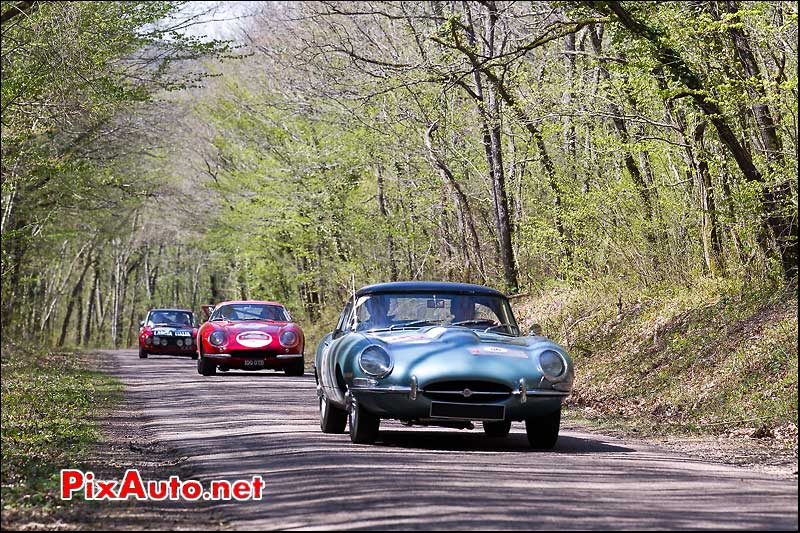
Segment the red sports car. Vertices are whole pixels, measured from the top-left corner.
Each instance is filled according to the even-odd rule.
[[[172,355],[189,356],[196,360],[197,356],[196,341],[198,330],[196,326],[195,316],[192,311],[180,309],[153,309],[148,312],[146,319],[140,323],[139,338],[139,358],[147,358],[149,354],[162,355]]]
[[[221,303],[214,307],[202,306],[209,319],[199,328],[198,339],[199,357],[197,365],[198,373],[206,376],[215,374],[217,368],[223,371],[231,369],[252,370],[273,369],[285,371],[287,375],[302,376],[304,372],[304,336],[300,327],[293,323],[286,308],[280,303],[264,301],[231,301]]]

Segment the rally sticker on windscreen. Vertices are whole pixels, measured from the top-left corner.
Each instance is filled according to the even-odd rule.
[[[491,356],[518,358],[528,358],[528,354],[524,351],[495,346],[480,346],[467,349],[473,355],[480,356],[484,355]]]

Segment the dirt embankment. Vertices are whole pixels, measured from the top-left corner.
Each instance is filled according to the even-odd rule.
[[[709,281],[676,290],[634,290],[628,287],[601,284],[581,289],[553,288],[513,299],[515,311],[523,329],[538,321],[544,328],[545,334],[563,344],[575,359],[577,371],[575,389],[569,405],[571,417],[592,423],[606,432],[612,431],[678,442],[693,439],[710,443],[708,453],[739,464],[794,463],[797,471],[798,335],[797,284],[779,289],[741,289]]]

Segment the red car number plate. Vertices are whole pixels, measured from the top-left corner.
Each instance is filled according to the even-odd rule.
[[[244,362],[244,366],[247,367],[263,367],[265,362],[263,361],[265,360],[250,359],[246,359]]]

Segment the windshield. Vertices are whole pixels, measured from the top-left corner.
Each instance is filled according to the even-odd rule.
[[[398,329],[417,328],[432,325],[446,325],[466,327],[471,329],[510,335],[519,335],[519,330],[507,299],[499,296],[450,293],[426,294],[402,293],[400,294],[373,294],[360,297],[356,305],[356,323],[350,325],[360,331],[383,329]]]
[[[146,325],[152,326],[157,325],[183,326],[192,328],[194,321],[193,313],[182,311],[156,310],[150,312]]]
[[[288,321],[288,316],[285,310],[282,306],[263,304],[228,304],[216,308],[210,318],[211,321],[218,320],[242,321],[253,320],[277,321],[284,322]]]

